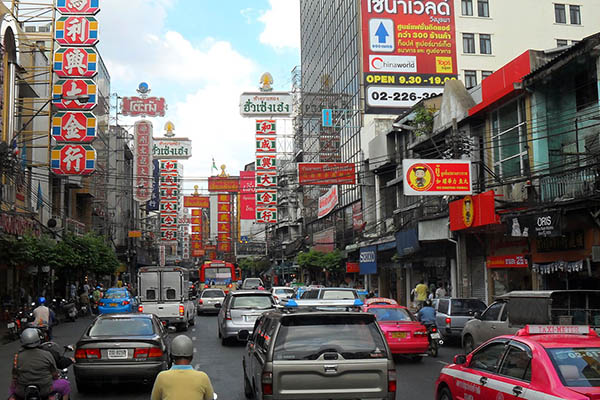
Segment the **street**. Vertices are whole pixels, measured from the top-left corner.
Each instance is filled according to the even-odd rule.
[[[196,351],[193,363],[196,369],[203,370],[209,375],[215,390],[223,400],[240,400],[245,399],[243,392],[241,359],[244,348],[242,344],[226,347],[222,345],[217,337],[216,316],[198,316],[195,327],[191,327],[187,334],[193,339]],[[396,363],[398,382],[398,388],[396,399],[414,399],[414,393],[419,393],[421,399],[434,399],[434,383],[443,365],[451,361],[452,357],[461,351],[456,345],[448,346],[444,345],[440,350],[440,355],[436,358],[425,358],[421,363],[414,363],[408,360],[400,359]],[[103,400],[110,399],[149,399],[149,391],[143,392],[140,387],[135,385],[121,386],[112,385],[97,393],[78,394],[75,383],[71,367],[69,377],[75,399]],[[82,332],[91,323],[91,318],[81,318],[73,323],[64,322],[54,328],[55,341],[62,345],[69,344],[75,344]],[[12,342],[0,347],[0,383],[3,390],[8,389],[12,357],[19,347],[18,342]]]

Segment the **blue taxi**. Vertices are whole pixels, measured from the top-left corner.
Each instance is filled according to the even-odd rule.
[[[116,289],[110,289],[105,293],[98,306],[99,314],[122,313],[126,313],[135,312],[137,309],[136,300],[127,289],[121,288]]]

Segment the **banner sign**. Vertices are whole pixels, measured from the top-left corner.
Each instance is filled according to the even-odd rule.
[[[423,160],[403,159],[404,185],[404,195],[414,196],[419,195],[441,196],[446,195],[467,195],[472,193],[471,172],[471,160]]]
[[[277,191],[262,190],[258,190],[257,192],[256,190],[256,204],[262,206],[277,206]]]
[[[52,137],[58,142],[69,142],[88,143],[96,139],[97,124],[97,120],[93,113],[89,112],[56,112],[52,118]]]
[[[239,192],[239,179],[235,177],[208,177],[208,188],[209,192]]]
[[[207,196],[184,196],[184,207],[189,208],[210,208],[210,198]]]
[[[152,150],[153,157],[159,159],[189,159],[192,155],[192,143],[190,140],[168,139],[161,138],[159,139],[155,139]]]
[[[152,137],[152,123],[148,121],[142,120],[134,123],[134,139],[135,143],[134,158],[134,199],[139,202],[145,202],[150,200],[152,196],[152,159],[151,155]]]
[[[356,185],[356,174],[355,165],[352,163],[298,163],[298,180],[300,185],[324,185],[347,184]]]
[[[376,246],[369,246],[360,248],[359,257],[359,262],[360,274],[366,275],[369,274],[377,274],[377,250]]]
[[[276,154],[256,154],[256,171],[276,171]]]
[[[70,47],[65,48],[59,48],[54,54],[54,72],[60,77],[81,77],[90,78],[96,75],[98,71],[97,69],[98,57],[97,51],[93,48],[89,47],[84,48]]]
[[[318,206],[318,218],[324,217],[330,213],[335,207],[338,203],[338,189],[336,185],[334,185],[322,196],[319,197]]]
[[[328,253],[334,251],[335,247],[335,227],[331,227],[322,231],[314,233],[312,240],[313,244],[312,249],[316,251],[324,252]]]
[[[256,210],[256,223],[277,223],[277,207],[265,207],[257,205]]]
[[[231,232],[232,214],[231,210],[232,206],[231,204],[232,198],[230,194],[219,194],[217,197],[217,250],[224,252],[231,252]]]
[[[457,59],[454,7],[454,2],[446,0],[417,1],[375,0],[362,0],[363,63],[366,107],[366,113],[390,113],[392,109],[408,109],[420,101],[442,93],[445,81],[457,78]]]
[[[100,9],[99,6],[99,0],[56,0],[56,7],[59,12],[64,15],[74,14],[87,15],[94,15],[98,13]]]
[[[248,93],[242,93],[240,100],[240,113],[242,117],[263,116],[290,116],[293,110],[293,99],[291,94],[287,92],[264,92]]]
[[[52,147],[51,152],[51,168],[52,172],[58,175],[89,175],[95,171],[96,161],[96,150],[90,145],[83,145],[65,144]]]
[[[255,192],[256,194],[255,183],[255,171],[240,171],[240,218],[243,220],[255,220],[256,205]]]
[[[124,116],[156,117],[165,117],[166,104],[164,98],[148,97],[143,98],[134,96],[135,97],[122,97],[122,107],[121,111]]]
[[[495,211],[495,194],[493,190],[473,196],[466,196],[460,200],[449,202],[449,208],[450,230],[454,231],[485,226],[495,224],[500,224],[500,218]]]
[[[488,269],[495,268],[526,268],[529,266],[528,261],[524,255],[507,255],[503,256],[488,256],[486,260],[486,266]]]
[[[346,273],[359,273],[360,271],[360,264],[356,262],[347,262],[346,265]]]
[[[265,188],[271,188],[275,189],[277,185],[277,175],[272,172],[256,172],[256,189]]]
[[[270,137],[256,136],[256,152],[259,153],[276,153],[276,138],[274,137]]]
[[[541,214],[510,217],[507,226],[509,231],[507,235],[514,237],[536,237],[540,238],[553,237],[562,237],[563,235],[561,227],[562,217],[561,213],[558,211],[552,211]]]

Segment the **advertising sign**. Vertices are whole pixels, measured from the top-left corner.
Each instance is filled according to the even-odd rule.
[[[192,143],[190,140],[168,139],[161,139],[163,138],[154,140],[153,149],[153,157],[156,159],[189,159],[192,155]]]
[[[240,113],[242,117],[263,116],[290,116],[293,110],[293,99],[291,94],[287,92],[262,92],[248,93],[242,93],[240,100]]]
[[[398,2],[394,0],[362,0],[363,62],[367,113],[390,113],[390,109],[410,108],[419,101],[443,93],[444,82],[457,77],[455,21],[453,1],[443,0]]]
[[[57,9],[62,15],[75,14],[93,15],[99,12],[99,0],[57,0],[56,4]]]
[[[356,262],[347,262],[346,265],[346,273],[359,273],[360,271],[360,264]]]
[[[122,97],[122,107],[121,111],[124,116],[159,117],[165,117],[166,104],[164,98],[150,97],[145,97],[145,98],[133,96],[134,97]]]
[[[256,192],[256,200],[255,200],[257,205],[266,206],[276,206],[277,204],[277,191],[261,190],[257,191]]]
[[[92,113],[86,112],[56,112],[52,118],[52,137],[58,142],[70,142],[87,143],[91,142],[96,138],[97,122],[96,118]]]
[[[338,189],[336,185],[335,185],[323,195],[319,197],[318,206],[318,218],[324,217],[330,213],[335,207],[338,203]]]
[[[274,137],[268,137],[256,136],[256,152],[259,153],[276,153],[276,138]]]
[[[184,207],[189,208],[210,208],[210,198],[207,196],[184,196]]]
[[[493,268],[527,268],[529,265],[525,255],[520,254],[518,255],[490,256],[487,257],[486,262],[486,267],[490,269]]]
[[[256,134],[265,136],[272,135],[276,135],[276,121],[274,120],[256,120]]]
[[[152,190],[151,199],[146,203],[146,207],[147,211],[157,211],[159,207],[160,199],[159,187],[160,173],[160,169],[158,160],[153,160],[152,163]]]
[[[63,46],[94,46],[98,41],[98,22],[96,18],[92,16],[79,16],[73,15],[71,16],[65,16],[61,17],[56,20],[55,38],[56,42]]]
[[[256,206],[256,223],[277,223],[277,207],[270,207]]]
[[[209,192],[239,192],[239,179],[236,177],[208,177],[208,188]]]
[[[161,241],[164,242],[173,242],[177,240],[178,234],[176,228],[172,229],[168,228],[161,228]]]
[[[514,237],[536,237],[540,238],[553,237],[560,237],[563,235],[561,227],[561,223],[562,217],[560,211],[550,211],[541,214],[509,217],[507,223],[508,231],[509,229],[508,235]]]
[[[256,159],[256,171],[276,171],[276,154],[257,154]]]
[[[98,56],[95,48],[85,48],[69,47],[67,48],[59,48],[54,54],[54,72],[60,77],[66,78],[71,77],[81,77],[90,78],[96,75],[97,71],[97,66]]]
[[[58,175],[89,175],[95,171],[96,161],[96,150],[90,145],[82,145],[66,144],[52,147],[51,154],[51,166],[52,172]]]
[[[275,189],[277,185],[277,175],[271,172],[256,172],[256,189],[265,188],[271,188]]]
[[[53,92],[52,105],[58,109],[81,110],[89,110],[95,107],[97,99],[96,95],[97,89],[96,83],[90,79],[60,79],[55,82],[53,86]]]
[[[299,184],[304,185],[324,185],[347,184],[356,185],[356,174],[355,165],[352,163],[298,163],[298,176]]]
[[[454,231],[496,224],[500,224],[500,217],[496,214],[495,209],[494,190],[489,191],[481,194],[470,196],[466,196],[460,200],[449,202],[449,209],[450,229]]]
[[[467,195],[472,193],[471,172],[471,160],[425,160],[403,159],[404,182],[404,195],[410,196],[421,195],[440,196],[447,195]]]
[[[151,154],[152,138],[152,124],[148,121],[141,120],[134,124],[134,139],[135,143],[134,158],[134,199],[139,202],[145,202],[150,200],[152,196],[152,158]]]
[[[366,275],[369,274],[377,274],[377,260],[376,256],[377,254],[377,250],[376,246],[369,246],[360,248],[359,257],[359,262],[360,274]]]
[[[316,251],[324,252],[328,253],[334,251],[335,247],[335,227],[331,227],[322,231],[313,233],[313,245],[312,249]]]
[[[228,194],[219,194],[217,197],[217,241],[218,251],[227,252],[231,250],[231,196]]]
[[[255,185],[255,171],[240,171],[240,218],[243,220],[255,220],[255,214],[256,200],[254,196],[256,192]]]

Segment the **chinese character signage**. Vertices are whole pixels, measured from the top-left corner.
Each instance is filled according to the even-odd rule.
[[[178,236],[178,229],[184,218],[179,218],[178,213],[179,209],[179,181],[178,176],[179,166],[177,160],[161,160],[158,162],[160,175],[159,186],[160,200],[159,207],[161,222],[161,241],[166,242],[175,242],[174,245],[177,245],[177,239],[185,237],[185,232]]]
[[[346,184],[356,185],[356,174],[355,165],[352,163],[298,163],[298,180],[300,185],[323,185]]]
[[[277,207],[263,207],[256,205],[256,223],[277,223]]]
[[[71,15],[61,17],[56,20],[55,39],[61,46],[94,46],[98,41],[98,22],[94,16],[83,16]]]
[[[262,190],[258,190],[257,192],[256,190],[256,204],[260,206],[277,206],[277,191]]]
[[[58,112],[53,115],[52,122],[52,137],[58,142],[65,142],[88,143],[93,141],[96,137],[97,121],[95,116],[90,112]]]
[[[154,141],[153,150],[153,157],[158,159],[162,159],[166,158],[171,159],[189,159],[192,155],[192,145],[190,140],[168,139],[161,138]]]
[[[124,116],[129,116],[136,117],[134,116],[149,117],[165,117],[166,104],[164,98],[150,97],[122,97],[122,109],[121,111]]]
[[[262,116],[290,116],[293,110],[293,99],[291,94],[286,92],[272,92],[268,93],[262,92],[256,93],[243,93],[240,98],[240,112],[243,117]]]
[[[231,224],[233,219],[232,216],[232,206],[231,202],[232,198],[229,194],[218,194],[217,197],[217,249],[222,252],[231,252]]]
[[[98,54],[94,48],[86,48],[68,47],[58,49],[54,55],[54,71],[60,78],[81,77],[90,78],[96,75],[97,71]]]
[[[134,160],[134,199],[139,202],[145,202],[151,199],[152,195],[152,159],[151,152],[153,127],[151,122],[142,120],[134,123],[134,139],[135,143]]]
[[[263,136],[272,135],[276,135],[276,121],[274,120],[256,120],[256,134],[259,135],[265,135]]]
[[[256,171],[276,171],[276,154],[268,154],[264,155],[259,153],[256,157]]]
[[[274,120],[256,120],[255,129],[256,156],[255,189],[255,209],[254,207],[255,218],[258,223],[272,223],[277,222],[277,200],[276,137],[276,125]]]
[[[256,135],[256,152],[259,153],[275,153],[276,151],[276,138],[274,137],[264,137]]]
[[[457,77],[456,44],[454,5],[461,3],[447,0],[415,1],[373,0],[362,0],[362,5],[363,63],[366,107],[366,111],[372,113],[390,113],[394,109],[408,109],[421,100],[443,93],[444,82]]]
[[[57,0],[56,5],[57,9],[61,14],[66,15],[72,14],[89,15],[94,15],[98,13],[100,9],[99,6],[99,0]]]
[[[417,160],[403,159],[404,185],[404,195],[429,195],[433,196],[454,195],[467,195],[472,193],[471,174],[471,162],[468,160]]]
[[[495,205],[494,190],[471,196],[466,196],[459,200],[453,201],[449,203],[449,214],[450,230],[454,231],[491,225],[500,224],[500,218],[495,211]]]
[[[51,151],[51,166],[52,172],[58,175],[88,175],[95,171],[96,157],[96,152],[92,146],[88,145],[81,145],[65,144],[63,145],[54,146]]]
[[[90,110],[96,106],[97,99],[96,96],[97,88],[95,82],[90,79],[60,79],[53,84],[53,92],[52,105],[58,109],[79,110]]]
[[[157,211],[159,208],[160,198],[159,183],[160,177],[160,173],[159,162],[155,158],[152,162],[152,169],[153,173],[152,184],[152,192],[151,199],[146,203],[146,207],[147,211]]]

